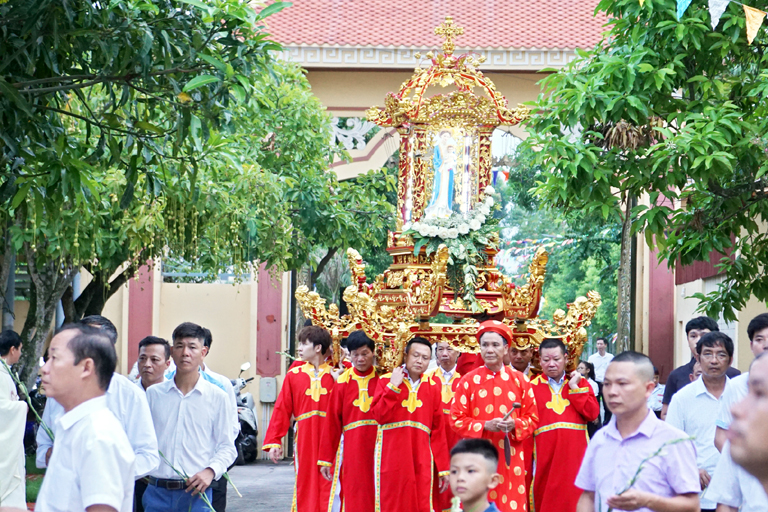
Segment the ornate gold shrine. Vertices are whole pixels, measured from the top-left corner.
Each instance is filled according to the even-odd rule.
[[[296,297],[306,317],[329,330],[332,336],[334,364],[338,362],[340,352],[339,341],[353,331],[361,328],[376,342],[377,369],[385,373],[401,363],[405,345],[413,336],[424,336],[432,342],[449,341],[458,351],[477,353],[478,318],[495,318],[513,326],[515,347],[523,348],[529,346],[537,347],[545,337],[562,338],[569,350],[572,370],[575,366],[586,338],[586,330],[601,302],[599,294],[593,291],[569,304],[567,312],[557,309],[552,322],[537,318],[548,257],[543,247],[538,249],[529,267],[529,276],[525,286],[517,287],[495,266],[498,236],[485,249],[489,264],[478,269],[475,297],[484,312],[478,314],[465,305],[447,283],[448,250],[444,245],[428,257],[424,248],[415,252],[412,237],[401,234],[414,223],[453,214],[469,215],[492,181],[491,134],[498,125],[515,125],[528,116],[526,107],[509,108],[506,99],[477,68],[485,59],[470,53],[454,56],[454,39],[464,31],[447,18],[434,32],[444,38],[443,53],[425,55],[432,62],[429,68],[417,68],[412,78],[403,84],[398,92],[386,95],[384,109],[370,108],[367,118],[380,126],[396,128],[400,136],[400,153],[396,231],[389,233],[387,249],[394,259],[391,267],[368,284],[364,264],[358,252],[351,248],[347,252],[353,283],[342,294],[350,313],[341,317],[335,303],[326,308],[324,299],[304,286],[297,288]],[[430,319],[441,312],[454,320],[452,324],[431,323]],[[428,89],[454,87],[452,92],[427,96]]]

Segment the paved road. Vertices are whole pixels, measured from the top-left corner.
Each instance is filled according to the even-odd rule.
[[[227,512],[289,512],[291,507],[295,477],[293,466],[288,461],[276,465],[269,461],[258,460],[254,463],[243,466],[235,466],[228,472],[244,498],[239,498],[231,487],[228,489]]]

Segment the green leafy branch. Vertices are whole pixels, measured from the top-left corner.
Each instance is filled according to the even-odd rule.
[[[664,443],[655,451],[641,461],[637,469],[625,488],[616,494],[619,496],[628,491],[637,481],[642,471],[648,462],[653,459],[662,455],[664,450],[666,447],[689,441],[693,441],[695,437],[688,437],[675,439]],[[612,512],[613,509],[609,507],[608,512]]]
[[[183,479],[186,484],[190,477],[182,470],[180,470],[173,466],[170,461],[166,458],[162,452],[158,450],[158,452],[162,460],[178,475]],[[201,499],[210,510],[212,512],[216,512],[212,505],[205,492],[200,492],[199,495]]]

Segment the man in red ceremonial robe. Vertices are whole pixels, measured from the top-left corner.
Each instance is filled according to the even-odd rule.
[[[588,382],[576,370],[568,376],[565,372],[567,357],[566,347],[560,339],[546,339],[540,344],[539,351],[542,374],[532,380],[532,385],[539,413],[539,424],[534,433],[535,451],[532,505],[534,512],[546,512],[575,511],[582,490],[576,487],[574,483],[588,445],[587,424],[596,419],[599,413],[599,404]]]
[[[379,424],[376,446],[376,488],[377,512],[433,512],[433,465],[437,465],[442,492],[447,489],[450,460],[444,431],[443,408],[440,386],[424,374],[431,358],[431,345],[425,338],[417,337],[410,340],[405,349],[405,365],[394,369],[391,374],[381,376],[372,406],[373,413]]]
[[[371,411],[371,405],[379,379],[373,366],[375,343],[362,331],[353,331],[346,340],[353,367],[340,375],[332,392],[317,463],[324,478],[332,483],[331,495],[327,507],[328,512],[332,511],[336,485],[341,485],[341,510],[349,512],[375,512],[375,448],[378,424]],[[337,459],[337,452],[343,434],[343,448]],[[335,462],[336,472],[331,473]]]
[[[303,327],[298,336],[299,343],[298,350],[299,356],[305,363],[290,369],[286,375],[265,436],[263,450],[268,450],[271,460],[276,464],[283,456],[281,441],[290,427],[291,416],[296,418],[294,455],[296,482],[291,512],[326,512],[330,495],[330,483],[321,476],[317,466],[318,455],[323,439],[321,435],[334,383],[331,366],[327,364],[325,360],[331,341],[329,333],[323,328],[316,326]]]
[[[501,476],[500,484],[489,493],[489,498],[502,512],[525,511],[527,507],[527,500],[524,469],[525,465],[523,446],[524,440],[532,435],[538,421],[536,404],[530,384],[521,373],[503,364],[504,354],[513,338],[512,330],[500,321],[489,320],[480,324],[478,335],[480,351],[485,365],[460,378],[451,411],[454,430],[462,437],[489,439],[500,452],[498,472]],[[506,461],[507,452],[511,462]],[[516,403],[521,407],[514,409]]]
[[[447,448],[449,452],[461,438],[450,426],[450,411],[455,391],[461,376],[457,370],[457,360],[460,354],[447,342],[435,342],[435,355],[439,366],[428,373],[428,376],[441,387],[442,408],[443,408]],[[453,495],[450,489],[440,493],[439,482],[435,477],[433,488],[433,502],[436,512],[449,512]],[[434,472],[437,474],[437,467]]]

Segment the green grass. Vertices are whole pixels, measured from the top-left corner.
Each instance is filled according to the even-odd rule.
[[[27,474],[26,487],[26,501],[29,503],[34,503],[37,499],[43,479],[42,477],[45,473],[45,469],[40,469],[35,466],[35,455],[30,455],[26,457],[26,470]]]

